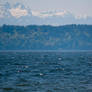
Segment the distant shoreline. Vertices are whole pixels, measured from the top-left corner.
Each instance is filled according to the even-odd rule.
[[[92,52],[92,50],[1,50],[0,52]]]

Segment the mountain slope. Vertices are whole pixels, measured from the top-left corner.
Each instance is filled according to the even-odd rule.
[[[16,26],[2,25],[4,26],[0,27],[0,50],[92,50],[92,25],[72,25],[60,26],[54,27],[56,26],[35,26],[37,25],[29,26]]]

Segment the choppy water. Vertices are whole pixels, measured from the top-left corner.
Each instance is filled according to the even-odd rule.
[[[92,53],[90,52],[0,52],[0,92],[92,92]]]

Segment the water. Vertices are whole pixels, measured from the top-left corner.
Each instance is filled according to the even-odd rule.
[[[92,52],[0,52],[0,92],[92,92]]]

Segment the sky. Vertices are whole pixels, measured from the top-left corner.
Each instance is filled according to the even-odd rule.
[[[0,0],[0,3],[3,4],[7,2],[9,2],[12,6],[16,3],[19,2],[24,5],[26,6],[24,7],[29,7],[31,10],[36,11],[58,11],[63,10],[68,11],[72,13],[77,16],[79,15],[92,16],[92,0]]]

